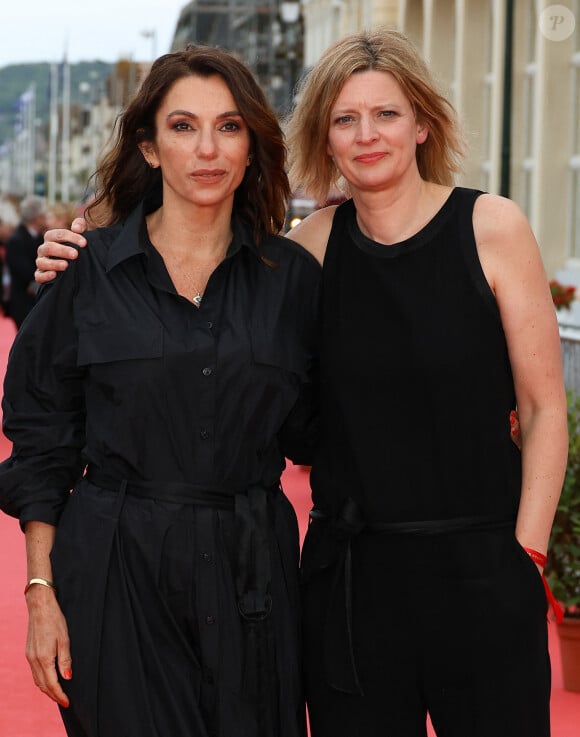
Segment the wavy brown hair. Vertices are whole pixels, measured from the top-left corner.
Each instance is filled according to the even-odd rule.
[[[252,157],[242,182],[235,193],[234,210],[252,226],[256,238],[280,232],[284,225],[286,204],[289,194],[288,178],[285,170],[286,150],[280,125],[265,96],[248,67],[227,51],[217,47],[193,45],[183,50],[161,56],[154,63],[135,96],[118,118],[115,126],[112,147],[103,159],[94,175],[96,182],[96,197],[86,210],[89,220],[102,223],[105,212],[108,224],[120,223],[148,193],[161,188],[162,179],[160,170],[148,167],[138,147],[140,142],[156,140],[155,115],[175,81],[188,76],[210,77],[216,74],[225,81],[250,132],[250,146]]]
[[[416,157],[419,171],[422,179],[442,184],[451,184],[455,173],[461,170],[460,164],[465,148],[463,136],[454,108],[439,91],[430,71],[417,49],[405,35],[393,29],[381,28],[349,35],[337,41],[328,48],[304,79],[298,91],[296,104],[286,123],[287,146],[289,150],[290,180],[293,187],[301,186],[320,202],[324,202],[331,188],[340,184],[341,175],[327,151],[327,142],[332,108],[345,82],[355,73],[374,70],[391,73],[411,103],[417,121],[428,125],[429,134],[425,142],[417,146]]]

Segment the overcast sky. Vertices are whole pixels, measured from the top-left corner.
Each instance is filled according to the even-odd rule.
[[[186,0],[0,0],[0,67],[27,62],[61,61],[66,51],[70,62],[101,60],[114,63],[121,58],[131,58],[137,61],[150,61],[154,52],[158,56],[169,51],[180,10],[187,4]],[[156,42],[143,36],[141,32],[156,29]]]

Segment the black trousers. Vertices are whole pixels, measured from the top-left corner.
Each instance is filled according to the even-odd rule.
[[[439,737],[549,737],[550,666],[547,642],[547,605],[542,580],[533,562],[514,538],[513,529],[428,535],[392,535],[365,532],[352,540],[352,640],[354,659],[363,695],[343,693],[329,686],[332,679],[333,644],[324,641],[335,607],[329,605],[337,565],[314,574],[303,587],[305,678],[312,737],[425,737],[427,712]],[[306,540],[304,558],[322,531],[312,523]],[[335,643],[343,652],[345,643]]]

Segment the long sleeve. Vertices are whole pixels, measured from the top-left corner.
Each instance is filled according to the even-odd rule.
[[[319,273],[315,272],[315,281],[301,284],[303,291],[299,300],[302,310],[296,309],[295,314],[297,320],[299,314],[303,322],[301,337],[308,351],[309,357],[306,380],[302,384],[298,398],[292,410],[284,422],[278,435],[278,439],[282,453],[295,464],[312,465],[316,448],[319,442],[320,430],[319,412],[320,394],[319,373],[320,369],[318,355],[320,336],[320,292]]]
[[[82,451],[85,440],[85,418],[83,384],[84,370],[77,367],[77,333],[73,319],[73,303],[76,270],[73,265],[52,286],[45,290],[16,337],[10,353],[4,387],[3,408],[3,432],[13,443],[12,455],[0,465],[0,508],[6,513],[20,519],[21,525],[30,519],[56,525],[71,489],[83,468]]]
[[[319,438],[320,431],[319,412],[319,389],[317,381],[313,381],[304,385],[297,401],[284,423],[278,435],[281,450],[285,457],[297,464],[312,465],[315,451]]]

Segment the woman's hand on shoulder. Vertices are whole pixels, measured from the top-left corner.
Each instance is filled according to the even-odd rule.
[[[334,214],[336,210],[336,205],[332,205],[315,211],[309,215],[297,225],[292,228],[285,236],[297,242],[314,256],[321,265],[323,264],[326,248],[332,225]]]
[[[81,234],[87,230],[87,222],[82,218],[76,218],[71,225],[71,230],[61,229],[48,230],[44,236],[44,242],[38,247],[36,263],[35,280],[39,284],[50,282],[56,278],[57,272],[66,270],[69,260],[74,260],[79,256],[76,249],[67,244],[72,243],[82,248],[86,246],[87,241]]]

